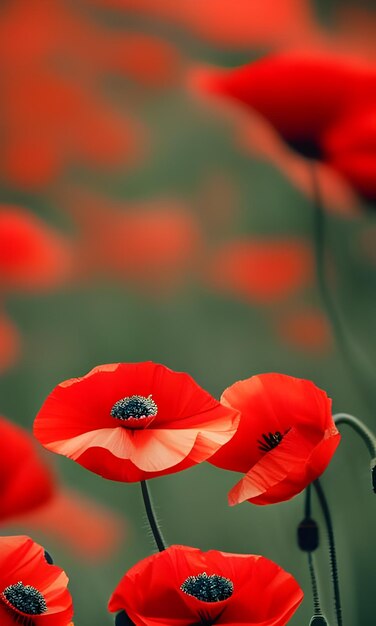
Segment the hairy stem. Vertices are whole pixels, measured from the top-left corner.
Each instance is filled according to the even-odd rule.
[[[160,529],[154,512],[152,503],[150,495],[146,481],[142,480],[141,483],[141,487],[143,499],[147,516],[154,539],[156,543],[157,547],[160,552],[166,549],[165,543]]]

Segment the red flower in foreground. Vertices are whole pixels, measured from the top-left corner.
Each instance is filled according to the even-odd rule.
[[[225,96],[241,102],[266,118],[287,143],[302,155],[315,158],[325,163],[341,174],[359,194],[370,200],[376,200],[376,160],[375,156],[376,134],[375,116],[376,112],[376,70],[374,66],[353,59],[319,54],[305,54],[290,53],[270,56],[231,71],[209,70],[198,72],[195,79],[195,85],[200,90]]]
[[[331,401],[324,392],[309,381],[280,374],[262,374],[237,382],[225,390],[221,399],[224,405],[240,411],[241,417],[237,432],[233,439],[211,458],[210,463],[222,468],[247,474],[229,492],[229,505],[235,505],[246,500],[263,505],[288,500],[300,492],[310,483],[321,475],[329,463],[340,441],[340,435],[331,416]]]
[[[36,448],[36,444],[31,435],[18,426],[0,416],[0,473],[1,477],[0,496],[0,521],[31,511],[50,500],[54,492],[54,479],[50,468],[40,457]]]
[[[48,449],[71,458],[88,469],[106,478],[119,481],[132,482],[180,471],[206,460],[234,435],[238,421],[238,412],[221,404],[199,386],[188,374],[175,372],[160,364],[147,362],[129,364],[121,363],[98,366],[83,377],[66,381],[57,386],[46,400],[35,420],[34,429],[35,436]]]
[[[67,588],[68,578],[61,568],[47,563],[44,548],[25,536],[14,536],[12,537],[0,537],[0,621],[2,626],[16,626],[22,624],[29,626],[67,626],[73,615],[72,599]]]
[[[302,601],[303,593],[295,579],[273,562],[261,556],[232,554],[212,550],[205,553],[195,548],[180,546],[172,546],[166,550],[144,559],[128,571],[118,585],[109,602],[109,611],[114,612],[124,610],[134,626],[155,626],[160,623],[166,626],[190,626],[194,624],[237,626],[244,625],[263,625],[284,626]]]

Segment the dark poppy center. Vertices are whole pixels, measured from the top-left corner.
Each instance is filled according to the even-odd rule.
[[[319,160],[323,160],[324,156],[323,152],[319,144],[315,141],[311,139],[301,139],[299,140],[293,140],[287,142],[290,147],[304,157],[310,159]]]
[[[228,599],[233,594],[234,588],[233,582],[229,579],[216,574],[208,575],[205,571],[195,576],[189,576],[182,584],[180,588],[183,592],[200,600],[206,602],[218,602]]]
[[[47,611],[47,605],[42,593],[32,586],[28,585],[25,585],[20,581],[5,588],[2,594],[3,596],[9,604],[19,611],[28,615],[41,615]]]
[[[136,419],[140,419],[157,415],[158,409],[157,404],[152,399],[151,394],[147,397],[136,395],[125,397],[117,401],[113,406],[111,410],[111,416],[112,416],[120,420]]]
[[[274,432],[276,433],[269,432],[269,434],[262,434],[262,439],[257,440],[259,445],[258,447],[261,451],[265,452],[269,452],[280,444],[282,440],[284,435],[283,435],[278,431]]]

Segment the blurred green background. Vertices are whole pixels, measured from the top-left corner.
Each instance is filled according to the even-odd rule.
[[[6,312],[20,330],[23,345],[18,362],[0,376],[2,414],[29,428],[45,397],[59,381],[84,374],[95,365],[108,362],[153,360],[191,374],[198,383],[217,397],[234,381],[271,370],[309,379],[327,391],[333,402],[334,412],[351,412],[376,428],[375,405],[376,393],[374,365],[376,361],[375,313],[376,261],[374,253],[376,216],[373,208],[364,206],[361,213],[353,218],[329,211],[325,215],[332,293],[346,329],[362,355],[352,362],[364,384],[361,389],[330,331],[317,341],[296,342],[281,332],[279,322],[295,311],[315,310],[326,315],[315,277],[286,295],[266,304],[219,290],[208,279],[208,260],[217,247],[240,236],[299,237],[312,249],[314,213],[311,201],[272,165],[239,149],[230,121],[196,100],[184,85],[183,73],[164,89],[151,89],[129,79],[109,77],[104,87],[121,109],[122,103],[147,126],[152,147],[140,161],[122,169],[94,173],[76,165],[46,187],[32,190],[3,181],[1,201],[23,204],[67,236],[76,245],[76,260],[87,243],[61,198],[77,185],[115,201],[140,202],[173,197],[187,203],[198,222],[206,250],[172,288],[157,292],[147,286],[92,269],[90,277],[74,277],[59,288],[39,293],[6,294]],[[308,624],[312,610],[307,561],[296,545],[296,528],[303,515],[303,495],[280,505],[261,507],[245,504],[229,509],[225,496],[238,476],[204,464],[182,473],[153,480],[150,485],[166,541],[227,551],[261,553],[294,574],[307,594],[291,625]],[[376,610],[373,583],[373,555],[376,549],[374,500],[371,495],[367,450],[351,431],[343,429],[343,441],[323,479],[335,526],[345,624],[374,625]],[[75,625],[103,626],[114,622],[105,609],[109,596],[126,569],[155,550],[143,510],[139,485],[108,482],[64,458],[51,458],[65,484],[81,490],[124,517],[126,528],[125,540],[109,558],[93,566],[52,539],[33,532],[70,576],[75,608]],[[143,14],[112,11],[82,5],[83,17],[109,29],[132,29],[157,36],[179,48],[188,65],[208,62],[223,66],[234,66],[262,55],[271,46],[239,48],[205,40],[186,28]],[[327,614],[331,618],[332,595],[324,527],[321,522],[322,542],[317,557],[321,589]],[[321,29],[339,38],[333,14],[352,3],[318,3],[312,7]],[[221,214],[217,213],[218,193],[202,194],[203,184],[214,174],[214,180],[229,180],[232,190]],[[4,526],[2,532],[15,532],[14,527]],[[315,517],[322,519],[314,500]],[[129,245],[124,233],[124,251]]]

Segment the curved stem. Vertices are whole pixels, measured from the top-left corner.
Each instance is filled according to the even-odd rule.
[[[316,266],[316,273],[318,285],[322,300],[339,350],[342,354],[345,363],[353,379],[356,383],[360,391],[363,398],[369,407],[370,411],[374,411],[374,403],[372,398],[369,398],[369,390],[373,389],[374,381],[369,378],[369,373],[370,369],[366,363],[361,363],[364,359],[364,355],[360,353],[359,348],[347,331],[333,299],[330,287],[327,280],[325,258],[325,216],[322,197],[316,169],[312,163],[311,168],[311,173],[315,212],[314,213],[314,243]],[[369,386],[364,380],[369,379]]]
[[[339,413],[332,416],[337,426],[342,424],[346,424],[350,426],[363,440],[369,451],[371,458],[375,460],[376,454],[376,437],[372,431],[360,420],[354,416],[346,413]]]
[[[142,480],[141,483],[141,487],[143,499],[147,516],[151,529],[152,533],[158,549],[160,552],[166,549],[165,543],[160,529],[157,522],[148,488],[146,481]]]
[[[329,508],[324,492],[318,479],[313,484],[316,491],[326,525],[329,544],[329,549],[331,573],[334,593],[335,611],[337,623],[337,626],[343,626],[342,615],[342,610],[340,597],[339,580],[334,534],[334,530]]]
[[[306,487],[305,494],[305,503],[304,510],[305,518],[307,519],[311,518],[311,484],[310,484]]]

